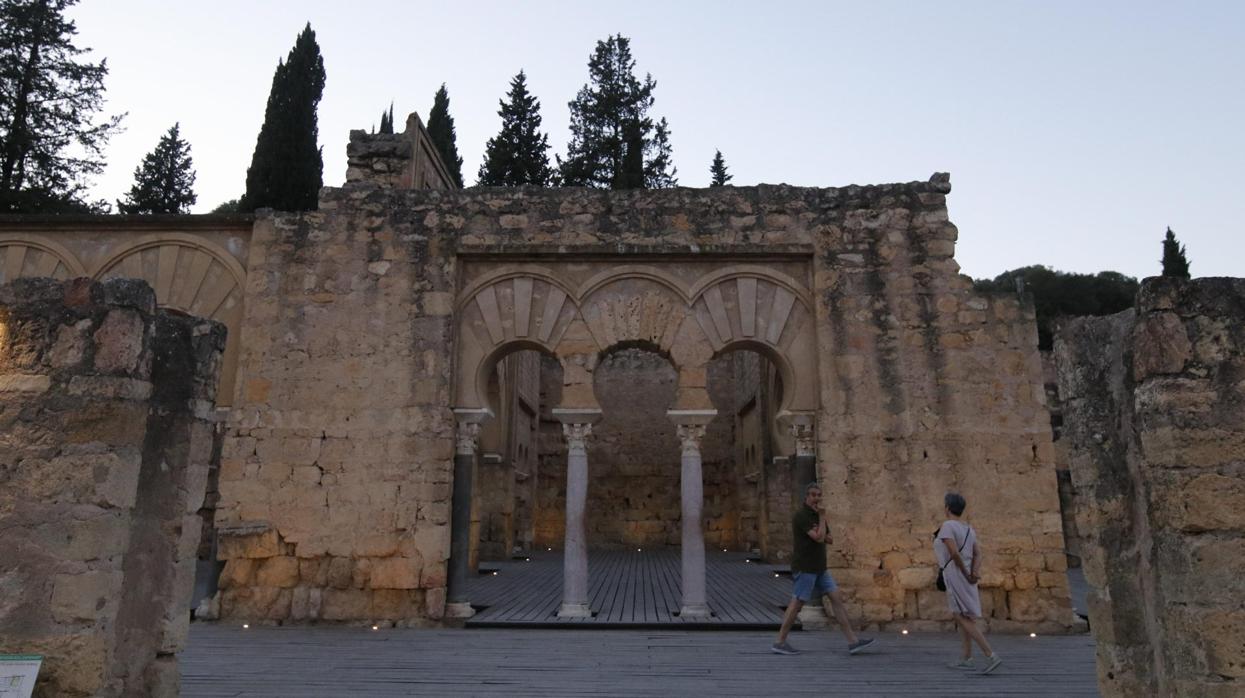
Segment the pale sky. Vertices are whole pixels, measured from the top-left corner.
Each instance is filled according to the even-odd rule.
[[[1080,273],[1109,269],[1140,277],[1158,274],[1162,235],[1169,224],[1187,247],[1194,276],[1245,276],[1245,198],[1237,183],[1245,155],[1245,2],[693,2],[427,2],[87,0],[69,11],[79,28],[77,44],[108,60],[107,113],[126,111],[125,132],[111,140],[107,173],[96,181],[95,195],[115,202],[131,186],[134,167],[175,121],[193,148],[199,213],[241,194],[275,67],[309,20],[324,56],[328,81],[318,113],[326,186],[343,183],[349,129],[371,129],[392,100],[399,127],[410,110],[426,118],[438,85],[447,83],[466,183],[474,183],[486,141],[499,130],[498,101],[521,68],[541,106],[553,153],[565,153],[569,102],[587,79],[587,61],[596,41],[616,32],[630,37],[638,71],[656,79],[654,115],[668,117],[680,185],[707,187],[713,151],[720,148],[737,185],[764,183],[829,186],[926,180],[935,170],[951,172],[950,215],[961,231],[956,255],[964,273],[980,278],[1032,263]]]

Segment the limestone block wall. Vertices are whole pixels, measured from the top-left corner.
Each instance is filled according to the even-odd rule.
[[[735,265],[777,271],[810,292],[791,322],[815,329],[815,347],[800,346],[815,374],[786,387],[816,401],[815,450],[836,540],[831,559],[857,618],[871,625],[942,628],[949,623],[942,594],[934,590],[932,541],[946,489],[963,491],[986,553],[985,606],[994,629],[1063,629],[1071,622],[1051,440],[1031,304],[1013,295],[986,297],[975,294],[953,259],[956,228],[947,220],[948,179],[940,174],[927,182],[824,189],[772,186],[618,192],[529,188],[405,191],[361,181],[324,192],[317,214],[265,218],[255,226],[250,254],[240,382],[222,463],[220,524],[237,527],[237,547],[223,544],[222,613],[237,617],[288,619],[426,618],[440,613],[449,513],[455,301],[468,268],[491,273],[506,265],[546,265],[573,290],[598,271],[648,266],[689,287]],[[660,290],[654,273],[640,272],[605,289],[583,320],[568,301],[557,311],[564,342],[589,347],[603,307],[639,307]],[[563,401],[591,404],[593,357],[582,356],[565,370]],[[709,407],[704,372],[680,377],[680,405]],[[555,539],[560,511],[541,507],[532,523],[537,541]],[[699,361],[712,351],[688,335],[674,338],[675,354]],[[742,311],[703,319],[729,336]],[[562,440],[541,422],[541,449]],[[540,470],[566,467],[541,458]],[[510,331],[495,317],[498,337]]]
[[[1064,433],[1075,487],[1085,573],[1091,586],[1089,613],[1097,647],[1099,688],[1107,696],[1160,695],[1237,696],[1245,689],[1245,583],[1240,571],[1245,558],[1245,323],[1245,279],[1180,280],[1157,278],[1142,283],[1135,309],[1107,318],[1084,318],[1068,323],[1058,334],[1055,347],[1064,406]]]
[[[454,266],[450,239],[422,232],[414,221],[426,214],[417,207],[395,207],[384,189],[326,190],[316,214],[271,217],[258,220],[253,236],[241,362],[244,367],[222,456],[217,520],[220,537],[218,557],[226,563],[220,579],[220,616],[254,620],[413,620],[441,617],[444,608],[454,441],[449,393]]]
[[[155,295],[142,281],[119,280],[104,282],[28,278],[0,286],[0,531],[0,652],[45,654],[39,685],[46,694],[71,696],[176,695],[178,689],[177,652],[185,645],[199,526],[197,511],[202,503],[211,450],[215,395],[225,343],[225,327],[210,321],[156,312]]]

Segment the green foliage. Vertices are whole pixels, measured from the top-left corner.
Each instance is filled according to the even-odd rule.
[[[980,292],[1016,292],[1016,281],[1022,279],[1024,290],[1033,294],[1039,337],[1039,348],[1045,350],[1052,349],[1054,325],[1058,317],[1110,315],[1132,307],[1139,285],[1137,279],[1106,270],[1097,274],[1082,274],[1059,272],[1040,265],[1034,265],[1005,272],[991,280],[975,280],[974,289]]]
[[[307,23],[285,61],[280,61],[275,71],[262,125],[246,180],[246,191],[239,204],[241,210],[247,212],[266,207],[288,211],[315,210],[318,205],[318,193],[322,183],[323,161],[318,142],[318,126],[317,107],[322,95],[326,78],[322,57],[311,26]]]
[[[634,75],[635,63],[626,37],[615,35],[598,42],[588,64],[589,80],[569,104],[571,136],[566,159],[558,158],[561,180],[564,185],[614,189],[671,187],[677,184],[677,170],[672,164],[669,126],[664,118],[655,121],[649,114],[654,102],[653,93],[656,83],[649,74],[642,82]]]
[[[64,17],[64,11],[77,0],[0,0],[0,213],[52,213],[108,210],[107,202],[86,202],[87,181],[104,170],[103,150],[111,136],[117,132],[123,115],[97,118],[104,102],[104,79],[108,72],[106,62],[92,63],[79,60],[89,50],[76,47],[73,42],[76,32],[75,24]]]
[[[379,134],[394,134],[393,104],[392,103],[387,111],[382,111]]]
[[[240,199],[231,199],[220,204],[210,211],[214,214],[227,214],[238,213],[240,212],[239,203]]]
[[[540,133],[541,120],[539,101],[527,91],[525,73],[521,70],[511,81],[507,99],[499,102],[500,108],[497,114],[503,118],[500,133],[487,142],[484,159],[478,174],[479,184],[491,186],[514,186],[523,185],[550,186],[553,175],[547,152],[549,147],[547,134]]]
[[[1185,247],[1178,241],[1170,227],[1168,226],[1163,243],[1162,268],[1161,276],[1182,278],[1186,279],[1190,278],[1189,262],[1186,256]]]
[[[733,179],[733,175],[728,174],[727,168],[720,150],[717,150],[710,169],[712,177],[710,187],[717,187],[726,185],[729,181]]]
[[[427,128],[430,139],[438,151],[450,174],[459,187],[463,187],[462,168],[462,159],[458,153],[456,145],[456,134],[453,117],[449,113],[449,98],[445,83],[440,88],[435,95],[433,106],[429,113]]]
[[[165,213],[170,214],[187,213],[197,199],[193,189],[196,176],[193,167],[189,144],[180,137],[179,124],[175,123],[160,140],[154,150],[146,155],[134,172],[135,182],[124,199],[116,202],[120,213],[131,214]]]

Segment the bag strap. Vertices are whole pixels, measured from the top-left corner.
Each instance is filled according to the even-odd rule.
[[[963,542],[959,546],[957,552],[962,552],[966,544],[968,539],[972,533],[972,529],[971,526],[968,526],[968,530],[966,534]],[[953,560],[953,558],[949,558],[947,562],[940,567],[940,572],[944,571],[947,567]]]

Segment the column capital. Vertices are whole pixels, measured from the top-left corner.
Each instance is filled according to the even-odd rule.
[[[706,430],[706,426],[702,424],[677,424],[676,429],[682,445],[682,453],[685,455],[700,455],[700,444]]]
[[[589,423],[563,423],[563,433],[567,441],[569,451],[574,452],[583,452],[586,450],[587,440],[592,432],[592,425]]]
[[[462,455],[474,455],[477,449],[480,430],[482,423],[493,416],[491,410],[484,408],[453,408],[453,412],[456,422],[456,453]]]
[[[796,457],[809,456],[815,456],[815,437],[813,428],[811,424],[796,423],[791,425],[790,429],[795,441],[796,451]]]

